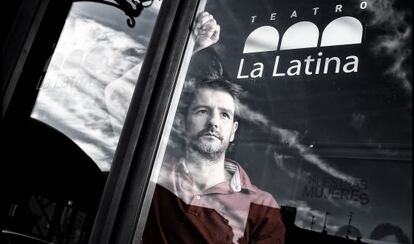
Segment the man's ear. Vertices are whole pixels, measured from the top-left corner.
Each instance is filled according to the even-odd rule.
[[[234,140],[236,131],[237,131],[239,125],[237,121],[236,120],[233,124],[233,128],[232,132],[230,136],[230,140],[228,141],[232,142]]]

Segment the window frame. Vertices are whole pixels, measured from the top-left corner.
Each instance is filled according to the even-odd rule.
[[[41,0],[32,4],[37,4],[34,10],[30,12],[32,19],[25,17],[18,19],[22,13],[18,13],[13,25],[23,24],[28,29],[16,36],[15,30],[11,29],[9,35],[10,40],[4,45],[5,49],[13,48],[14,43],[23,43],[17,48],[16,61],[13,63],[6,63],[6,72],[11,74],[3,80],[1,99],[1,130],[6,134],[12,134],[26,123],[30,119],[30,115],[39,91],[37,88],[39,80],[41,81],[45,73],[49,59],[53,53],[66,19],[70,10],[73,0],[63,0],[58,2],[47,0]],[[20,4],[25,5],[22,1]],[[26,6],[22,7],[23,11]]]
[[[132,243],[149,181],[158,146],[160,142],[163,128],[166,118],[186,46],[195,16],[199,1],[170,0],[163,2],[155,24],[154,29],[134,92],[122,131],[96,217],[90,238],[89,243],[99,243],[103,244],[116,243]]]

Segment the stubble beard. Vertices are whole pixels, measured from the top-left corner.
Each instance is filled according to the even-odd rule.
[[[198,153],[199,154],[203,157],[209,160],[216,160],[221,158],[227,149],[229,144],[229,143],[226,142],[222,140],[222,141],[215,143],[214,142],[210,143],[204,142],[196,138],[187,143],[187,145],[190,149],[191,150]]]

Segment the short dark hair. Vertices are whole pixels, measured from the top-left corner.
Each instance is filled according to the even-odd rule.
[[[244,94],[243,88],[239,85],[221,77],[220,78],[216,78],[201,80],[197,80],[187,81],[185,85],[182,93],[180,102],[179,107],[179,112],[186,116],[188,111],[189,107],[194,99],[194,97],[197,91],[204,88],[227,92],[227,93],[233,97],[235,104],[235,122],[239,117],[239,107],[240,99]]]

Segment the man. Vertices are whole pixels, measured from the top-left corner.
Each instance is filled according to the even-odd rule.
[[[178,131],[182,132],[185,146],[183,158],[177,160],[171,159],[164,162],[154,194],[143,237],[144,243],[272,243],[279,244],[283,243],[285,229],[281,220],[280,211],[274,198],[268,193],[263,191],[252,185],[246,173],[238,163],[224,158],[230,143],[234,140],[239,124],[237,120],[239,97],[241,90],[240,86],[221,78],[196,82],[190,89],[184,91],[178,117]]]

